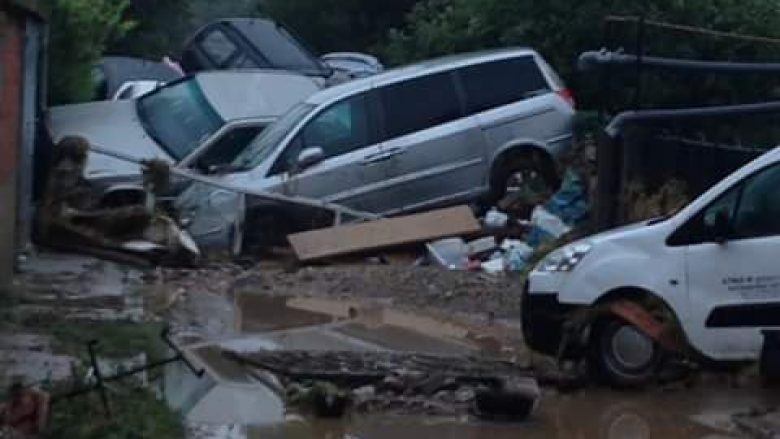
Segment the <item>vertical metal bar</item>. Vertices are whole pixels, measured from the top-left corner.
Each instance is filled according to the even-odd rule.
[[[608,65],[600,69],[599,76],[599,87],[597,108],[598,118],[601,123],[606,123],[610,104],[609,97],[613,95],[610,93],[611,73],[612,65]],[[602,47],[608,50],[612,49],[614,25],[612,21],[605,17],[603,25],[604,25],[603,34],[603,42]]]
[[[30,250],[31,242],[31,231],[33,204],[33,188],[35,136],[37,124],[38,96],[40,61],[39,55],[41,48],[41,23],[31,18],[26,20],[25,25],[23,57],[22,105],[21,134],[21,145],[18,160],[19,172],[17,176],[18,180],[18,205],[17,252],[25,253]]]
[[[96,378],[96,386],[99,391],[102,403],[106,417],[109,418],[112,416],[104,381],[99,366],[94,348],[99,343],[95,340],[88,342],[88,349],[90,357],[90,361]]]
[[[645,29],[646,29],[644,16],[640,16],[637,23],[635,47],[636,57],[636,74],[635,81],[636,79],[634,101],[634,109],[637,110],[641,109],[642,105],[643,81],[643,65],[644,47]]]

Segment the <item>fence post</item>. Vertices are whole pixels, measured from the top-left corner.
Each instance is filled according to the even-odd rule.
[[[621,156],[622,142],[622,136],[611,137],[602,133],[598,140],[597,159],[597,178],[595,208],[595,231],[602,231],[614,227],[620,199],[621,169],[622,160]]]

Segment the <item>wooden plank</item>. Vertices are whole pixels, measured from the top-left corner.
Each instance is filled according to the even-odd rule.
[[[414,215],[378,220],[363,223],[316,230],[290,235],[288,239],[300,261],[310,261],[324,258],[380,249],[401,245],[428,241],[447,237],[474,234],[482,230],[479,223],[468,206],[460,206],[452,208],[442,209]]]

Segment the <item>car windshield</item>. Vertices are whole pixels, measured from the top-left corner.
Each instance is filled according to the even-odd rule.
[[[249,170],[259,165],[264,162],[284,139],[285,136],[304,118],[316,107],[313,104],[299,104],[291,109],[279,120],[272,124],[253,140],[251,144],[239,155],[233,163],[234,167],[239,170]]]
[[[170,154],[177,161],[182,159],[186,156],[223,126],[225,122],[209,103],[195,79],[191,78],[162,88],[157,91],[145,96],[137,101],[137,110],[138,116],[146,132]]]

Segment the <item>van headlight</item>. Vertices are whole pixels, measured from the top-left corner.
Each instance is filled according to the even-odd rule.
[[[544,259],[539,265],[537,270],[541,272],[571,272],[584,258],[592,249],[592,244],[586,242],[569,245],[553,252]]]

